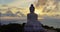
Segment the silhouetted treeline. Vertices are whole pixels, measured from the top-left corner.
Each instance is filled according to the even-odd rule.
[[[20,24],[12,23],[14,24],[2,25],[0,29],[2,29],[0,31],[3,32],[23,32],[23,30],[24,24]]]
[[[0,32],[24,32],[24,27],[25,23],[21,24],[13,23],[14,24],[11,23],[7,25],[1,25],[0,28]],[[58,31],[56,32],[60,32],[60,28],[56,28],[50,27],[46,25],[44,25],[46,26],[42,25],[43,28],[48,29],[52,29]]]
[[[46,29],[50,29],[54,30],[58,32],[60,32],[60,28],[58,28],[50,27],[46,25],[42,25],[42,27]]]

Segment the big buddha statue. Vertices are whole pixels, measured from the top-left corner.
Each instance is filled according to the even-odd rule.
[[[30,11],[31,12],[27,14],[27,22],[24,27],[24,32],[44,32],[46,30],[40,25],[43,25],[39,22],[41,21],[38,21],[38,16],[35,12],[34,14],[35,8],[32,3],[29,9]]]

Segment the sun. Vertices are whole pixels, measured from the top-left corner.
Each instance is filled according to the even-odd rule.
[[[42,9],[35,9],[35,13],[38,14],[43,14],[42,11]]]
[[[43,15],[44,13],[43,12],[43,8],[45,7],[41,6],[40,7],[36,7],[35,12],[35,13],[39,15]]]
[[[35,8],[35,13],[38,14],[40,14],[40,11],[36,9]]]

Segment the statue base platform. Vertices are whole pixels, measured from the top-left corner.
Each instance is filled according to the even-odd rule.
[[[31,20],[33,21],[29,21],[25,24],[24,31],[27,32],[37,32],[44,31],[44,27],[43,29],[40,22],[36,20]]]

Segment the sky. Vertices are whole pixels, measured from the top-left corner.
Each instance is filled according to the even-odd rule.
[[[0,4],[7,4],[15,1],[16,0],[0,0]]]
[[[37,0],[28,0],[30,1],[26,0],[0,0],[0,5],[8,5],[8,7],[16,7],[25,8],[29,8],[30,4],[35,3],[33,2],[37,3]],[[15,13],[17,11],[12,11]],[[17,4],[17,5],[16,6],[16,4]],[[22,13],[23,13],[23,12],[22,11]]]
[[[37,9],[36,9],[36,12],[37,14],[41,14],[44,7],[40,5],[43,3],[42,0],[0,0],[0,5],[4,5],[5,4],[5,5],[8,5],[9,7],[20,7],[20,8],[27,8],[28,7],[29,8],[30,4],[32,4],[32,3],[35,4]],[[60,1],[60,0],[56,0],[56,2]],[[46,8],[50,8],[50,6]],[[54,8],[54,6],[51,6],[52,7]],[[44,2],[45,0],[43,0]],[[40,3],[38,1],[40,1]],[[38,5],[39,5],[39,6]],[[40,7],[39,7],[40,6]],[[38,7],[38,8],[37,7]],[[39,9],[38,9],[39,8]],[[50,10],[51,10],[51,9]]]
[[[18,6],[23,7],[27,7],[32,3],[36,2],[38,0],[28,0],[30,1],[26,0],[0,0],[0,4],[7,4],[8,6]],[[16,5],[16,4],[17,4],[18,5]]]
[[[9,6],[18,6],[19,8],[19,6],[22,7],[27,7],[32,3],[37,3],[39,1],[37,0],[0,0],[0,4],[5,4]],[[56,2],[59,1],[60,1],[60,0],[56,0]],[[46,0],[42,0],[44,1]],[[40,4],[39,2],[38,4]],[[17,4],[18,5],[16,5],[16,4]]]

